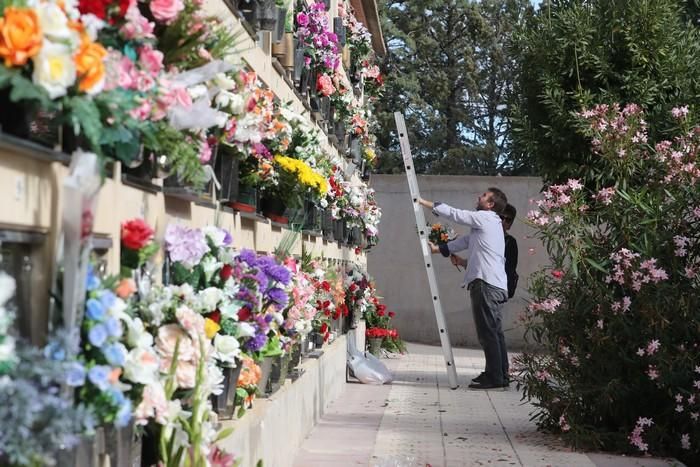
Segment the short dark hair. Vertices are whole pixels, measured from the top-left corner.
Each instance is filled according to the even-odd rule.
[[[494,204],[492,210],[498,214],[501,215],[503,211],[506,207],[508,203],[507,198],[504,192],[496,187],[491,187],[486,190],[491,193],[491,200]]]
[[[503,210],[501,214],[501,218],[506,218],[512,221],[514,220],[517,214],[517,210],[516,209],[513,205],[509,204],[507,204]]]

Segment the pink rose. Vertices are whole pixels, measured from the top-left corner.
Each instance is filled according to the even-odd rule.
[[[146,425],[149,418],[154,418],[157,423],[164,425],[167,423],[166,417],[168,410],[168,404],[163,386],[159,384],[152,384],[144,386],[141,403],[135,408],[134,415],[137,425]]]
[[[199,156],[199,161],[203,164],[208,163],[211,158],[212,153],[212,149],[210,145],[206,142],[204,142],[201,146]]]
[[[135,108],[130,111],[130,115],[135,119],[139,120],[144,121],[148,119],[151,113],[151,105],[148,101],[144,101],[142,104]]]
[[[184,9],[184,3],[180,0],[153,0],[150,5],[151,11],[155,19],[161,22],[168,23],[175,19],[180,12]]]
[[[178,105],[185,108],[185,109],[189,109],[192,105],[192,101],[191,97],[185,88],[181,87],[174,87],[168,91],[168,96],[171,100],[171,105]]]
[[[136,72],[134,63],[127,57],[124,56],[118,64],[118,70],[117,68],[118,76],[118,86],[125,89],[131,89],[135,87],[135,74]]]
[[[156,83],[152,76],[145,72],[141,72],[137,75],[136,82],[136,86],[137,90],[142,92],[146,92],[150,90],[154,87]]]
[[[136,1],[132,1],[125,16],[126,21],[120,30],[121,35],[127,40],[153,38],[154,37],[153,33],[155,25],[147,20],[140,12]]]
[[[157,75],[163,70],[163,60],[164,56],[162,52],[154,49],[149,45],[142,47],[139,51],[139,61],[142,67],[152,75]]]
[[[155,341],[156,349],[162,358],[161,363],[161,372],[165,369],[166,373],[169,366],[165,364],[165,360],[172,359],[175,349],[176,344],[179,339],[178,356],[178,361],[186,361],[194,359],[196,356],[195,348],[190,338],[180,326],[176,324],[169,324],[160,327]]]
[[[333,85],[332,79],[327,75],[323,74],[318,77],[316,85],[317,91],[321,93],[324,96],[329,96],[335,93],[336,89]]]
[[[177,309],[175,315],[181,325],[194,340],[198,339],[198,337],[205,334],[204,328],[205,324],[204,318],[187,307],[183,305]]]
[[[175,372],[175,379],[178,387],[186,389],[195,387],[196,379],[196,365],[189,361],[184,361],[179,358]],[[165,358],[161,360],[161,372],[166,373],[170,371],[170,368],[173,362],[172,359]]]

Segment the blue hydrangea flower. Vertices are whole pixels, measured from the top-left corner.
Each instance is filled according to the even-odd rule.
[[[113,317],[109,317],[104,323],[105,326],[109,335],[113,337],[121,337],[123,332],[123,328],[120,321]]]
[[[91,344],[96,347],[100,348],[104,344],[107,339],[108,335],[108,331],[104,324],[98,324],[93,326],[88,333],[88,339]]]
[[[98,300],[92,298],[87,301],[86,306],[86,316],[90,319],[96,321],[101,321],[105,314],[106,310],[102,302]]]
[[[99,299],[100,301],[106,309],[110,309],[115,303],[117,298],[115,294],[108,290],[104,290],[106,291],[101,292]]]
[[[132,402],[128,399],[124,399],[123,403],[119,407],[117,414],[116,414],[114,423],[116,427],[121,428],[127,426],[131,419],[132,415]]]
[[[61,361],[65,360],[66,356],[65,350],[60,343],[55,341],[50,341],[44,349],[44,356],[48,359],[56,361]]]
[[[103,365],[97,365],[88,370],[88,380],[102,391],[106,390],[110,386],[109,381],[110,367]]]
[[[67,365],[66,370],[66,385],[73,387],[79,387],[85,385],[86,371],[84,367],[81,363],[77,362],[72,362]]]
[[[122,367],[124,365],[127,353],[127,350],[123,344],[119,343],[114,343],[104,347],[102,350],[103,354],[110,365],[118,367]]]
[[[100,280],[94,273],[94,269],[92,265],[88,265],[88,269],[86,279],[86,287],[87,291],[92,291],[98,288],[100,284]]]
[[[116,427],[123,427],[127,425],[131,419],[132,413],[132,404],[130,400],[125,397],[124,393],[115,388],[110,388],[109,393],[113,403],[117,408],[117,412],[115,415],[114,423]]]

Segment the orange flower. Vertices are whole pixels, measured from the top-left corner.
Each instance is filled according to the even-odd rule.
[[[37,54],[41,48],[42,42],[42,32],[36,12],[29,8],[6,7],[4,11],[4,16],[0,18],[0,57],[4,58],[5,67],[18,66],[22,66],[26,64],[28,60]]]
[[[92,41],[88,38],[84,36],[80,48],[75,57],[76,69],[80,80],[79,87],[80,91],[92,94],[99,92],[104,84],[105,72],[104,60],[107,55],[107,52],[102,45]]]
[[[253,360],[253,359],[247,356],[243,356],[242,369],[237,383],[237,387],[242,387],[256,385],[260,380],[262,374],[260,368]]]
[[[136,290],[136,285],[134,280],[130,278],[123,278],[119,283],[116,289],[115,288],[115,292],[121,299],[126,299],[132,295]]]

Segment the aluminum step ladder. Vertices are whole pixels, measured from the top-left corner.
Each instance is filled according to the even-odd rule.
[[[409,186],[417,226],[419,235],[424,264],[428,278],[437,325],[439,330],[441,345],[445,360],[449,384],[451,389],[456,389],[458,386],[456,369],[451,345],[442,307],[437,283],[434,271],[431,251],[428,245],[428,232],[423,208],[417,201],[420,197],[410,146],[408,139],[404,117],[400,112],[394,113],[402,155]]]

